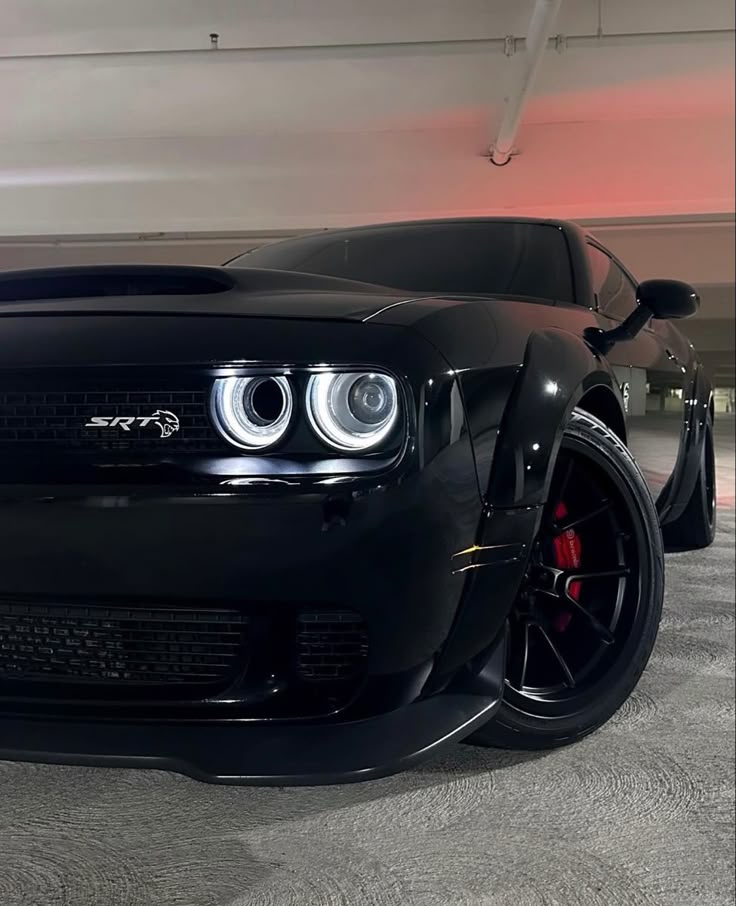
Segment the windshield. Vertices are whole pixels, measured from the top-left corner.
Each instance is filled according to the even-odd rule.
[[[566,239],[560,228],[549,223],[497,222],[466,222],[378,227],[318,234],[277,243],[254,250],[230,262],[232,266],[270,268],[339,277],[411,291],[450,294],[512,295],[569,302],[573,301],[572,274]]]

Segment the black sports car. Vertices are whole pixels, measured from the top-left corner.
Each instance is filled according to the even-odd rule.
[[[695,549],[714,538],[713,396],[692,347],[669,321],[694,314],[699,301],[691,286],[665,279],[637,284],[617,259],[574,224],[541,220],[485,219],[400,224],[321,233],[257,249],[222,268],[109,266],[0,274],[0,759],[164,767],[216,782],[319,783],[372,778],[407,767],[452,739],[531,750],[573,742],[603,724],[627,698],[642,673],[655,641],[663,597],[663,543]]]

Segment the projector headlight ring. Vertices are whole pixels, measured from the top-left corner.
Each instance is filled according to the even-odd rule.
[[[388,439],[397,424],[400,409],[398,389],[395,379],[385,374],[369,372],[327,373],[314,374],[308,381],[306,393],[306,411],[312,429],[322,441],[336,450],[343,452],[363,453],[377,448]]]
[[[290,426],[294,410],[293,391],[287,378],[283,376],[264,375],[251,377],[229,377],[216,380],[212,392],[212,411],[214,423],[219,433],[231,444],[243,450],[261,452],[274,446],[282,440]]]

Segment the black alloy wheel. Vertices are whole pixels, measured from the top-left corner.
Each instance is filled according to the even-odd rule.
[[[663,560],[661,534],[650,492],[626,447],[604,424],[577,409],[565,432],[549,488],[548,498],[523,585],[508,620],[506,685],[503,706],[495,719],[480,731],[472,741],[515,748],[545,748],[574,741],[599,727],[621,706],[639,680],[653,647],[661,614],[663,591]]]

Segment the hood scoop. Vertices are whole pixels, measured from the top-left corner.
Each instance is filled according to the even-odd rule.
[[[92,267],[41,269],[0,273],[0,304],[31,301],[114,297],[176,295],[198,295],[220,293],[233,289],[235,283],[225,272],[213,268],[166,266],[100,266]]]
[[[292,318],[322,318],[360,320],[389,305],[397,296],[396,290],[319,275],[263,269],[184,266],[110,265],[29,270],[0,273],[0,316],[123,315],[181,315]]]

